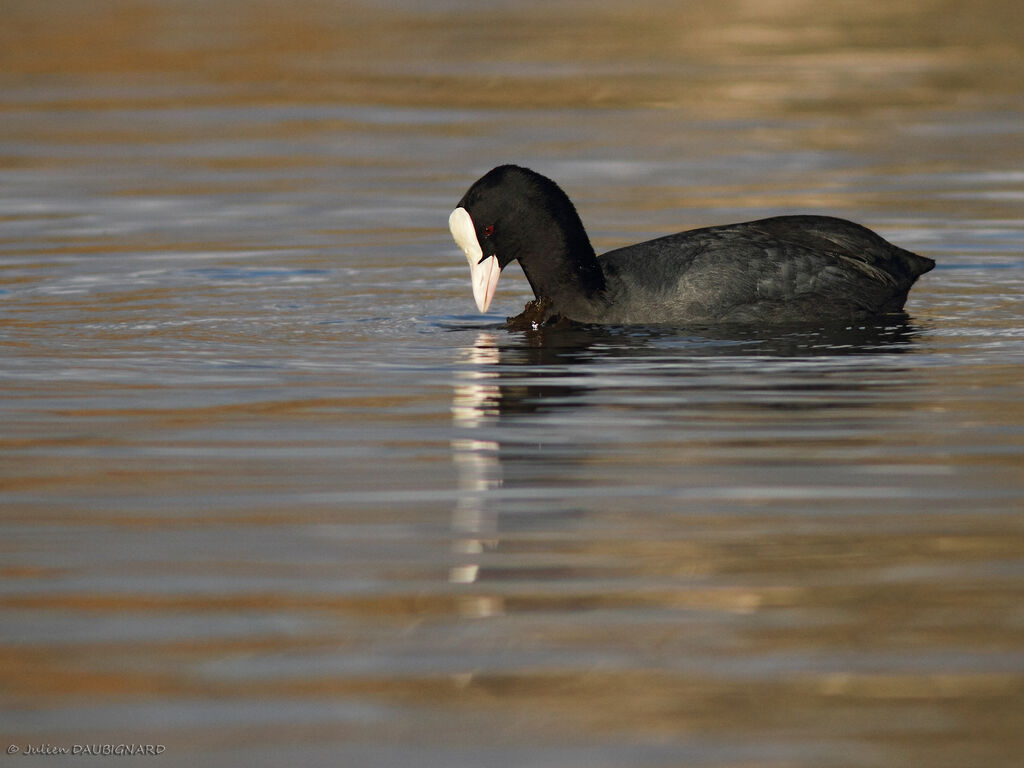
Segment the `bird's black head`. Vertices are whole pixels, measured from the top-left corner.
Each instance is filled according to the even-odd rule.
[[[578,282],[582,276],[585,290],[593,290],[597,280],[603,283],[593,250],[576,210],[566,194],[551,180],[531,170],[513,165],[502,165],[491,170],[472,185],[451,215],[449,222],[453,237],[469,259],[475,297],[480,311],[486,311],[493,296],[500,271],[512,261],[518,260],[538,297],[555,295],[566,281]],[[566,259],[573,263],[566,277]]]

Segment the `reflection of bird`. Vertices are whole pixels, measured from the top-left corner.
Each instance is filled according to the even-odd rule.
[[[900,311],[916,278],[934,267],[934,261],[896,247],[866,228],[846,220],[821,216],[784,216],[743,223],[692,230],[617,249],[597,257],[572,202],[553,181],[528,169],[509,165],[494,168],[470,187],[448,221],[454,238],[469,259],[475,300],[482,313],[490,306],[501,270],[511,261],[518,260],[539,302],[531,308],[535,322],[558,318],[596,324],[829,323]]]
[[[449,570],[449,583],[468,585],[477,582],[484,552],[496,545],[497,526],[495,513],[487,508],[487,495],[501,486],[501,468],[496,455],[500,448],[495,441],[478,439],[474,433],[494,411],[500,392],[495,380],[497,372],[487,370],[501,360],[492,338],[487,334],[481,334],[466,356],[472,367],[458,374],[459,381],[453,393],[452,414],[458,437],[452,440],[453,457],[458,473],[459,496],[453,513],[453,530],[456,535],[452,547],[456,560]],[[478,595],[461,595],[460,608],[464,614],[480,617],[498,614],[503,610],[498,596]]]

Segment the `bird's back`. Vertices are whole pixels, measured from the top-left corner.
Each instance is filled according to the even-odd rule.
[[[608,252],[599,258],[608,285],[605,318],[610,309],[616,316],[614,322],[820,322],[900,311],[916,278],[934,267],[934,261],[899,248],[861,225],[838,218],[804,215],[786,216],[682,232]]]

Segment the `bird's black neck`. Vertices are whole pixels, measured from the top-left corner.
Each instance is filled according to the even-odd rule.
[[[520,255],[519,262],[537,298],[551,298],[556,306],[570,299],[575,300],[582,298],[592,300],[605,289],[604,275],[595,253],[584,231],[581,240],[565,237],[552,238],[552,242],[545,242],[536,250],[531,249],[532,253]]]
[[[550,298],[556,307],[579,301],[593,301],[605,288],[605,276],[577,211],[561,190],[555,187],[556,192],[549,195],[546,207],[534,209],[540,220],[533,222],[531,242],[517,257],[537,298]]]

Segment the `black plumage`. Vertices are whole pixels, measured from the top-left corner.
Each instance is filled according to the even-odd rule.
[[[467,191],[453,215],[463,208],[471,220],[477,243],[459,242],[473,262],[480,253],[479,264],[494,255],[500,268],[517,259],[544,310],[544,319],[559,317],[583,323],[614,324],[827,323],[901,312],[914,280],[934,267],[934,261],[899,248],[865,227],[843,219],[812,215],[783,216],[683,232],[616,249],[597,257],[579,217],[567,195],[551,180],[526,168],[510,165],[494,168]],[[498,274],[496,270],[483,308],[489,303]]]

